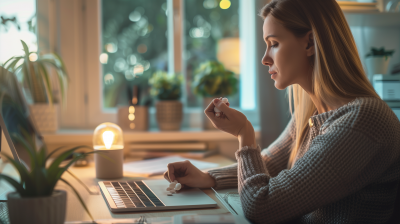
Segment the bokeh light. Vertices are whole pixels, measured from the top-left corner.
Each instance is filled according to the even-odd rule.
[[[114,76],[110,73],[109,73],[105,75],[104,78],[104,82],[106,85],[110,85],[114,83]]]
[[[220,4],[220,8],[223,9],[227,9],[231,6],[231,2],[228,0],[221,0]]]
[[[29,56],[29,60],[33,62],[37,60],[38,59],[38,55],[35,53],[31,53]]]
[[[102,53],[99,58],[100,62],[103,64],[107,64],[108,62],[108,54],[106,53]]]

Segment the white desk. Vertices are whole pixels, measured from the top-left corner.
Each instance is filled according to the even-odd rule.
[[[219,201],[215,196],[214,192],[210,189],[204,189],[203,191],[219,204],[216,208],[206,209],[169,210],[164,211],[146,212],[113,213],[108,208],[101,194],[97,195],[91,195],[72,177],[67,172],[62,176],[71,183],[80,194],[90,211],[95,220],[100,219],[110,219],[114,218],[118,219],[129,218],[139,218],[140,216],[153,217],[171,217],[178,214],[220,214],[229,212]],[[65,190],[68,192],[67,197],[67,210],[66,221],[90,221],[90,217],[88,216],[75,195],[70,188],[60,181],[59,181],[56,188]],[[80,180],[90,187],[97,186],[97,182],[102,180],[95,179],[95,174],[94,163],[92,163],[87,167],[71,167],[70,171],[74,174],[79,177]],[[204,161],[217,163],[221,166],[227,166],[235,162],[220,155],[215,155],[201,160]],[[163,178],[161,175],[148,178],[138,177],[131,177],[124,173],[124,180],[158,179]]]

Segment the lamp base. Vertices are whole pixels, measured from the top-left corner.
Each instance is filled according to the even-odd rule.
[[[123,149],[111,149],[109,150],[104,149],[100,150],[95,150],[100,152],[94,154],[94,156],[96,172],[96,178],[101,179],[119,179],[123,177]]]

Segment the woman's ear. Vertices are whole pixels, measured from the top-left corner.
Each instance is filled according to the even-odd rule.
[[[313,56],[315,53],[315,47],[314,40],[314,36],[312,31],[309,31],[306,35],[307,41],[307,45],[306,50],[307,56]]]

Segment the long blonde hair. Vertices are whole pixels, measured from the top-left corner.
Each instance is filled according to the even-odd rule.
[[[352,33],[341,9],[335,0],[273,0],[261,9],[260,16],[264,19],[270,14],[297,37],[304,37],[309,31],[313,31],[315,53],[310,62],[313,69],[312,74],[313,92],[322,103],[329,104],[335,99],[347,100],[362,96],[376,97],[379,98],[369,81],[363,69]],[[316,109],[315,105],[306,91],[299,84],[294,84],[288,88],[289,103],[292,116],[294,116],[296,129],[296,139],[293,144],[288,164],[288,169],[293,166],[300,147],[304,140],[308,131],[308,120]]]

